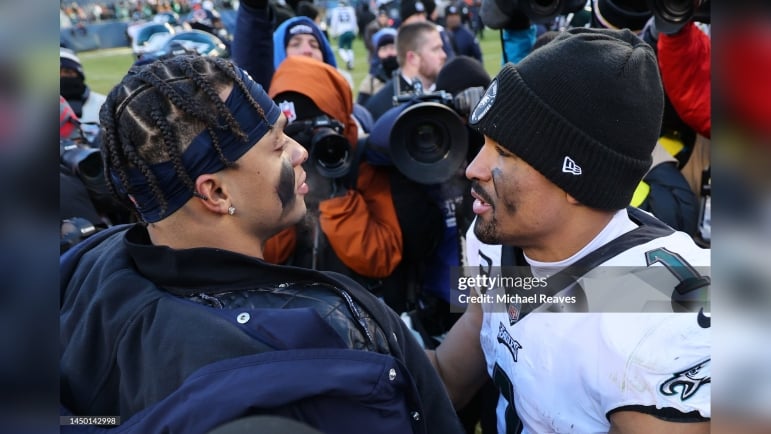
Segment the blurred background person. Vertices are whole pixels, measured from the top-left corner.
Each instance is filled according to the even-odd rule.
[[[354,66],[354,52],[352,46],[358,32],[357,16],[354,8],[348,5],[345,0],[341,0],[336,8],[332,9],[329,15],[330,33],[333,38],[337,38],[338,42],[338,53],[343,61],[345,62],[348,70],[352,70]]]
[[[354,85],[352,76],[348,72],[338,68],[337,61],[331,45],[319,26],[308,17],[299,16],[287,20],[278,27],[273,34],[274,50],[274,68],[277,68],[286,57],[296,55],[310,57],[328,64],[338,69],[353,90]]]
[[[437,23],[437,18],[438,12],[436,8],[436,3],[432,0],[402,0],[399,5],[399,12],[400,20],[397,27],[407,24],[423,21],[428,21],[436,24],[439,31],[443,46],[447,59],[451,59],[455,54],[450,40],[444,28]]]
[[[368,59],[371,61],[377,57],[377,51],[373,43],[373,37],[375,33],[384,28],[389,27],[392,23],[392,21],[388,14],[387,8],[381,6],[378,10],[377,17],[365,25],[363,38],[368,52]]]
[[[462,8],[457,5],[451,4],[445,8],[445,26],[454,51],[456,55],[463,55],[471,57],[483,63],[481,50],[479,43],[472,32],[462,23],[461,12]]]
[[[92,91],[87,84],[84,70],[81,61],[73,51],[65,48],[60,48],[60,93],[66,100],[79,120],[82,129],[89,142],[93,142],[98,134],[99,124],[99,111],[106,98],[105,95]]]
[[[413,83],[418,82],[424,91],[429,92],[434,89],[436,77],[443,66],[447,58],[437,26],[431,22],[423,21],[400,25],[396,39],[397,58],[400,67],[398,77],[393,78],[386,83],[383,88],[372,96],[365,105],[375,121],[384,113],[394,106],[393,97],[403,93],[412,93]]]
[[[360,159],[357,151],[364,139],[359,139],[359,127],[353,115],[353,99],[351,90],[337,70],[328,65],[303,56],[289,56],[277,69],[268,93],[288,118],[287,133],[308,149],[310,157],[304,165],[311,189],[305,199],[309,210],[305,220],[269,239],[266,249],[266,259],[274,263],[289,264],[312,269],[338,271],[355,278],[373,292],[377,293],[382,279],[390,275],[402,259],[402,237],[393,203],[387,169],[373,167]]]
[[[388,27],[382,29],[375,33],[372,37],[376,55],[370,63],[370,69],[368,74],[362,81],[358,89],[357,104],[365,105],[369,97],[381,90],[386,83],[392,78],[393,74],[399,67],[395,42],[396,30]]]

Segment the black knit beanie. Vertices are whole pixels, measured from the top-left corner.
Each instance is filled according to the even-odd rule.
[[[468,88],[481,86],[486,87],[490,84],[491,78],[480,62],[474,58],[463,55],[456,55],[444,65],[438,74],[435,83],[436,90],[443,90],[455,95]]]
[[[593,208],[610,210],[621,209],[629,205],[633,192],[651,164],[651,155],[660,131],[664,98],[657,62],[651,47],[628,30],[575,28],[565,32],[554,40],[528,55],[516,65],[509,63],[503,67],[471,114],[469,125],[510,150],[580,202]]]

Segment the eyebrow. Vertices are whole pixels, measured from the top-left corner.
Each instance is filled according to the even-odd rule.
[[[507,157],[512,157],[516,158],[517,156],[512,152],[505,148],[501,145],[497,143],[494,145],[496,150],[497,151]]]

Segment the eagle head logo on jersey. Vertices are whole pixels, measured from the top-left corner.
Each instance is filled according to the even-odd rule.
[[[680,387],[680,398],[684,401],[692,397],[701,386],[711,382],[711,375],[709,371],[710,358],[700,363],[685,370],[676,373],[670,378],[660,385],[660,389],[661,393],[668,396],[674,395],[679,392],[675,389]]]
[[[512,337],[506,329],[503,323],[499,323],[499,331],[497,337],[497,341],[507,347],[511,354],[514,362],[517,362],[518,356],[518,350],[523,348],[521,344]]]

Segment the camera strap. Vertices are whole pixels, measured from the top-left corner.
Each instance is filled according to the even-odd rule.
[[[357,184],[359,164],[362,158],[367,146],[368,142],[367,137],[358,139],[351,164],[351,168],[347,174],[343,178],[344,184],[350,188],[355,188]]]

